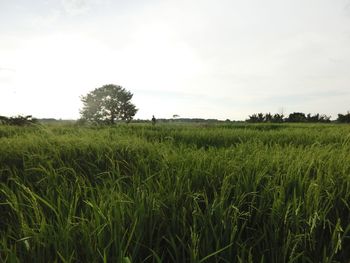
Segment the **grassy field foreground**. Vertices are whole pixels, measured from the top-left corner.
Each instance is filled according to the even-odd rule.
[[[350,262],[350,126],[334,125],[244,125],[160,125],[155,127],[137,124],[108,127],[41,126],[21,128],[0,126],[0,262],[251,262]]]

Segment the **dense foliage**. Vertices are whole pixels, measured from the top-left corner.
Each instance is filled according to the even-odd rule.
[[[319,114],[319,113],[312,115],[310,113],[306,115],[305,113],[299,112],[292,112],[294,113],[290,113],[288,117],[286,117],[282,114],[277,114],[279,113],[273,114],[269,113],[263,114],[264,113],[253,114],[248,117],[247,122],[254,123],[270,122],[275,123],[289,122],[292,123],[301,123],[305,122],[312,123],[327,123],[331,122],[331,116],[328,116],[324,114]]]
[[[17,115],[19,116],[12,117],[0,116],[0,124],[6,125],[21,126],[25,126],[37,123],[37,119],[34,118],[30,115],[25,116]]]
[[[95,89],[86,95],[81,98],[84,105],[81,111],[81,119],[96,123],[103,123],[114,124],[117,120],[131,121],[135,115],[137,111],[136,107],[131,102],[133,95],[132,93],[117,85],[109,84]]]
[[[337,121],[339,122],[346,123],[350,123],[350,112],[346,113],[348,114],[338,114],[338,116]]]
[[[37,126],[23,128],[6,126],[0,127],[0,262],[350,262],[350,125],[297,124],[155,125],[133,124],[114,127]]]

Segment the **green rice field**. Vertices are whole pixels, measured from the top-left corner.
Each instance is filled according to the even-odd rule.
[[[72,125],[41,125],[26,127],[0,126],[0,262],[261,262],[350,262],[350,125],[322,124],[242,124],[128,124],[121,124],[114,127],[83,127]]]

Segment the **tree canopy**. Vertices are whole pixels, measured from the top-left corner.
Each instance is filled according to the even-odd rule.
[[[343,123],[350,123],[350,112],[347,112],[347,114],[338,114],[338,116],[337,121]]]
[[[32,117],[32,115],[23,116],[19,115],[15,117],[12,117],[0,116],[0,124],[8,125],[23,126],[31,125],[37,123],[38,121],[37,119]]]
[[[328,116],[324,114],[320,114],[318,113],[314,115],[309,114],[305,115],[305,113],[299,112],[294,112],[290,114],[285,119],[283,114],[276,114],[272,115],[271,113],[262,114],[264,113],[253,114],[248,117],[250,118],[245,121],[253,123],[270,122],[280,123],[283,122],[307,122],[314,123],[318,122],[325,123],[331,122],[331,116]],[[341,115],[340,113],[339,116]]]
[[[133,95],[131,92],[126,90],[120,86],[112,84],[108,84],[94,90],[89,93],[85,96],[82,96],[81,99],[83,103],[83,107],[81,111],[80,111],[82,119],[96,123],[104,123],[113,124],[119,120],[123,120],[128,122],[132,120],[136,113],[138,109],[131,102]]]

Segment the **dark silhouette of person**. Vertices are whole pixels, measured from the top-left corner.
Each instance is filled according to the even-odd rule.
[[[154,115],[152,115],[152,125],[154,126],[156,123],[156,119]]]

